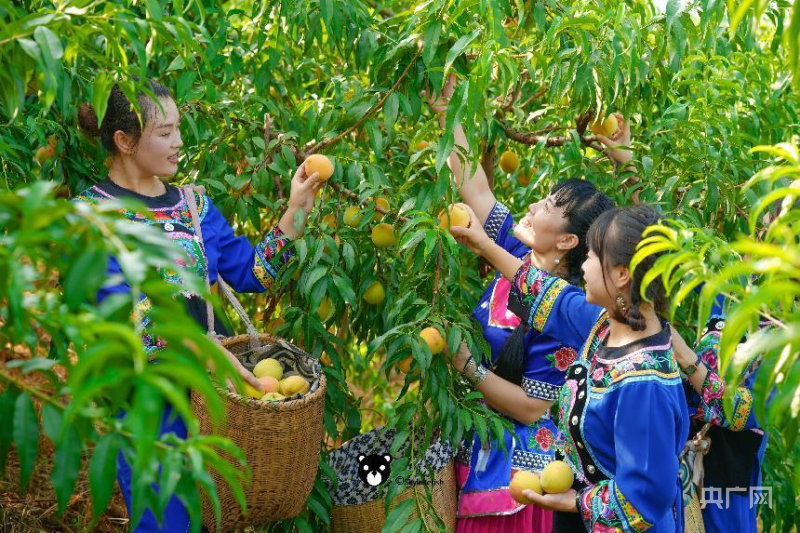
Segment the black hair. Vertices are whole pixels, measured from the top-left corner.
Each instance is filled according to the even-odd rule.
[[[582,277],[582,272],[581,268],[588,252],[586,236],[592,223],[603,213],[614,208],[615,204],[609,197],[597,189],[595,185],[589,181],[578,179],[567,179],[556,184],[551,191],[550,195],[555,206],[563,208],[566,221],[565,233],[575,234],[578,238],[578,244],[564,255],[568,272],[567,280],[574,285],[580,284]]]
[[[609,197],[597,189],[595,185],[588,181],[574,178],[561,181],[552,188],[550,196],[555,206],[563,208],[566,221],[565,232],[575,234],[578,238],[577,246],[568,251],[564,258],[568,273],[565,277],[571,284],[579,284],[582,277],[581,267],[588,252],[586,237],[591,224],[603,213],[614,208],[615,204]],[[509,309],[522,319],[522,323],[509,337],[503,346],[494,366],[495,374],[517,385],[521,384],[525,363],[525,350],[524,341],[527,330],[527,312],[520,308],[515,309],[514,298],[509,298]]]
[[[606,286],[606,269],[616,266],[629,266],[647,227],[659,223],[662,217],[654,208],[642,203],[628,208],[616,208],[601,215],[592,225],[587,235],[587,242],[590,250],[597,255],[601,265]],[[610,310],[611,317],[629,326],[636,331],[643,331],[646,327],[646,321],[640,310],[641,302],[646,301],[651,302],[657,313],[664,313],[669,303],[664,284],[654,280],[646,287],[644,300],[641,293],[642,280],[661,254],[651,254],[636,266],[635,270],[631,273],[630,294],[625,313],[615,308]]]
[[[95,137],[100,137],[103,146],[111,153],[117,153],[117,147],[114,141],[114,134],[118,131],[122,131],[138,143],[143,129],[149,120],[154,116],[157,105],[150,95],[143,91],[138,92],[137,97],[139,106],[142,111],[142,119],[141,123],[129,99],[116,83],[112,89],[108,99],[107,108],[101,124],[98,124],[98,117],[93,107],[89,104],[84,103],[79,106],[78,118],[81,128],[88,134]],[[147,79],[144,83],[157,99],[172,98],[169,89],[153,80]]]

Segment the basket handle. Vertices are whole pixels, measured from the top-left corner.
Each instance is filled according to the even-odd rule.
[[[259,345],[259,336],[252,322],[241,304],[225,281],[219,275],[217,281],[223,294],[229,301],[246,326],[249,338],[250,348],[255,350]],[[203,195],[205,192],[203,186],[187,186],[183,188],[184,194],[188,205],[196,235],[200,242],[204,245],[201,226],[197,206],[194,195],[195,191]],[[215,339],[219,339],[219,335],[215,332],[215,324],[213,307],[210,298],[206,300],[207,318],[207,325],[208,335]],[[204,280],[206,288],[209,293],[211,292],[210,281],[210,275],[207,267]]]

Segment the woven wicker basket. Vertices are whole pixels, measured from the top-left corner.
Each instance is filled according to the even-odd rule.
[[[252,473],[251,483],[245,490],[248,515],[242,515],[241,509],[228,485],[219,476],[214,475],[221,507],[221,532],[294,517],[300,513],[313,487],[318,468],[322,441],[324,436],[323,413],[326,381],[318,361],[299,349],[278,338],[261,334],[259,338],[264,347],[251,350],[249,334],[227,338],[221,343],[240,359],[250,370],[258,360],[270,357],[278,359],[284,367],[286,375],[299,374],[312,383],[310,391],[305,395],[278,402],[263,402],[220,389],[225,404],[226,416],[223,426],[215,433],[229,438],[243,450]],[[192,404],[203,434],[212,434],[211,420],[201,397],[193,392]],[[213,508],[209,500],[203,499],[203,523],[211,531],[217,531]]]
[[[333,533],[380,533],[386,519],[384,498],[380,497],[383,492],[382,488],[368,486],[358,476],[359,455],[387,454],[395,434],[391,431],[381,435],[379,430],[373,430],[349,441],[331,453],[328,461],[339,477],[338,489],[333,493],[332,528]],[[423,519],[430,528],[436,529],[436,520],[432,517],[435,512],[448,528],[441,531],[455,531],[457,500],[457,493],[452,448],[446,443],[437,440],[429,448],[419,466],[426,464],[437,472],[430,486],[433,507],[423,509]],[[404,500],[419,494],[421,505],[426,505],[425,486],[412,484],[393,501],[392,508]],[[415,509],[408,521],[419,517]],[[393,476],[386,483],[396,482]]]

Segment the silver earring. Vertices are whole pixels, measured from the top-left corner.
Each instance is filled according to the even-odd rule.
[[[559,258],[554,259],[555,265],[560,265],[561,261]]]

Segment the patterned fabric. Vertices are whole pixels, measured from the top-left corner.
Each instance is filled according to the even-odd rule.
[[[92,203],[123,198],[134,198],[146,204],[152,218],[148,218],[143,212],[135,212],[124,208],[119,211],[133,223],[137,223],[160,227],[165,233],[184,253],[176,262],[175,268],[163,268],[158,270],[165,280],[176,286],[176,294],[190,299],[196,296],[184,288],[184,273],[189,271],[201,278],[208,276],[212,286],[220,275],[238,292],[262,292],[272,286],[280,265],[285,264],[293,255],[287,239],[276,225],[260,244],[253,248],[245,237],[235,237],[232,229],[207,196],[192,191],[197,205],[203,237],[203,241],[196,235],[184,190],[168,185],[166,194],[156,197],[146,197],[127,190],[106,179],[77,196],[74,200]],[[145,295],[134,311],[135,317],[146,328],[151,325],[147,313],[151,303]],[[112,294],[128,293],[131,287],[124,281],[116,285],[103,287],[98,294],[98,300],[102,300]],[[142,337],[146,351],[150,354],[164,347],[163,341],[155,337],[145,330]],[[107,272],[108,277],[121,276],[122,271],[116,258],[110,257]]]
[[[490,239],[497,242],[498,238],[500,235],[500,231],[510,214],[510,210],[503,204],[499,202],[496,202],[491,211],[484,224],[484,228]]]
[[[178,188],[179,202],[174,205],[166,207],[153,207],[149,209],[153,219],[151,219],[141,212],[134,212],[123,208],[118,211],[130,220],[156,226],[170,224],[182,226],[187,229],[192,228],[192,217],[186,202],[184,189]],[[102,182],[77,195],[75,199],[95,203],[108,199],[112,200],[119,199],[110,192],[104,191]],[[210,200],[205,196],[194,192],[201,223],[205,218],[208,212]]]
[[[561,387],[550,383],[536,380],[531,378],[523,377],[521,385],[523,389],[529,397],[542,399],[550,401],[554,401],[558,398],[558,393]]]
[[[598,532],[623,532],[628,531],[641,532],[649,529],[653,526],[643,518],[623,495],[613,481],[607,480],[584,490],[579,493],[578,500],[581,516],[589,531]]]
[[[633,380],[641,378],[648,380],[662,381],[667,384],[674,384],[676,379],[680,378],[677,364],[671,349],[671,342],[661,346],[646,347],[631,353],[623,358],[611,360],[604,360],[597,357],[591,373],[592,381],[591,392],[605,392],[619,385],[624,380]]]
[[[378,428],[369,432],[361,434],[346,442],[342,446],[331,452],[327,460],[329,466],[338,475],[338,482],[334,489],[333,480],[323,476],[323,481],[330,493],[334,505],[359,505],[372,502],[385,495],[383,491],[395,481],[393,476],[389,478],[389,482],[376,486],[363,482],[359,476],[360,456],[379,455],[389,455],[397,433],[394,429],[383,432],[384,428]],[[453,455],[453,450],[449,443],[441,440],[434,440],[428,448],[418,455],[417,470],[420,473],[431,471],[439,473],[446,467]],[[408,447],[408,440],[401,447],[390,461],[399,459]],[[424,481],[433,481],[420,479],[417,474],[408,482],[420,484]]]
[[[559,370],[566,371],[575,361],[577,357],[577,353],[575,349],[566,346],[559,349],[554,353],[546,356],[553,366]]]
[[[539,331],[543,331],[559,294],[570,284],[561,278],[552,276],[545,271],[538,269],[528,262],[521,267],[515,276],[514,285],[521,303],[528,308],[528,316],[524,317],[530,326]]]
[[[255,248],[255,259],[253,269],[254,274],[264,288],[268,288],[277,277],[279,271],[273,266],[276,257],[283,256],[280,264],[285,264],[292,257],[287,246],[289,240],[276,225],[267,235]]]
[[[556,434],[548,427],[540,427],[536,432],[531,434],[531,436],[535,441],[538,448],[546,452],[556,447],[556,440],[557,442]],[[529,447],[535,447],[531,442]]]
[[[610,348],[603,346],[609,331],[609,320],[603,314],[592,329],[579,357],[567,372],[566,382],[559,394],[559,429],[564,438],[563,455],[575,474],[579,511],[588,531],[650,531],[662,533],[681,531],[683,507],[678,458],[688,435],[688,416],[679,373],[672,351],[668,324],[663,321],[660,333],[620,348]]]
[[[719,360],[718,356],[720,339],[725,322],[725,316],[721,313],[721,309],[717,309],[709,319],[695,351],[708,369],[707,375],[702,386],[702,394],[695,397],[696,408],[692,417],[701,422],[709,422],[715,425],[735,431],[739,431],[756,428],[756,421],[751,416],[753,407],[752,382],[748,383],[748,376],[754,376],[761,362],[760,358],[751,361],[744,373],[745,377],[741,385],[736,388],[734,395],[732,417],[726,416],[723,404],[723,399],[725,392],[725,384],[719,375]]]
[[[520,450],[516,450],[513,454],[512,461],[512,470],[524,470],[538,472],[542,470],[550,462],[546,455],[533,452],[528,452]],[[542,426],[536,433],[540,431],[545,431],[552,435],[552,431],[548,428]],[[546,445],[546,450],[549,450],[550,446]],[[538,448],[545,450],[545,448],[541,446]],[[535,441],[538,446],[540,441]]]

